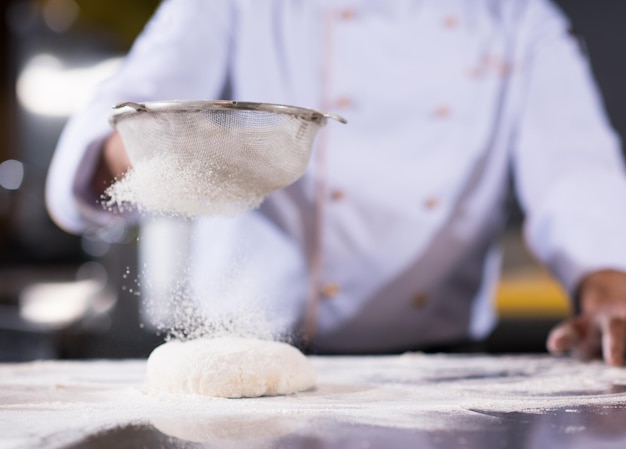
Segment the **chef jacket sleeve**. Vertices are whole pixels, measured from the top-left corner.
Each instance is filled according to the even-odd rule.
[[[541,261],[548,265],[570,293],[574,294],[577,286],[584,275],[599,269],[617,269],[626,271],[626,178],[620,142],[607,118],[587,60],[577,41],[572,35],[566,18],[556,7],[544,0],[532,0],[528,11],[527,30],[523,36],[525,53],[521,61],[524,84],[524,100],[514,146],[513,166],[519,200],[527,215],[525,234],[529,247]]]
[[[205,99],[218,98],[224,90],[229,56],[230,31],[232,16],[232,3],[221,0],[166,0],[160,6],[136,41],[115,75],[101,84],[85,109],[73,116],[65,127],[58,144],[48,174],[46,192],[46,204],[51,217],[62,228],[69,232],[77,233],[108,225],[115,217],[105,211],[90,187],[90,181],[98,160],[102,144],[112,130],[109,120],[114,105],[126,101]]]

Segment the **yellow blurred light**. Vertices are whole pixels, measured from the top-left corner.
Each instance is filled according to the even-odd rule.
[[[43,17],[46,24],[51,30],[60,33],[66,31],[74,24],[78,17],[80,12],[80,6],[73,0],[48,0],[43,7]]]

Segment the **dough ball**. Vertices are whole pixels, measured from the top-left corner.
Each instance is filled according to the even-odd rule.
[[[312,388],[315,384],[316,373],[312,364],[298,349],[285,343],[244,338],[226,337],[211,339],[201,339],[182,342],[174,341],[166,343],[156,348],[150,355],[147,362],[147,385],[150,393],[190,394],[230,398],[252,397],[290,394]]]

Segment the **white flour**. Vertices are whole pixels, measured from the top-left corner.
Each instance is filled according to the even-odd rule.
[[[609,409],[617,406],[626,407],[626,369],[607,367],[600,363],[580,363],[573,360],[544,357],[501,357],[409,354],[393,357],[311,357],[318,372],[318,386],[312,390],[293,395],[247,399],[225,399],[194,396],[151,396],[144,393],[145,361],[48,362],[0,365],[0,446],[7,449],[33,447],[56,448],[100,430],[131,423],[149,423],[169,435],[188,441],[227,441],[232,443],[253,439],[271,440],[276,437],[309,431],[322,419],[351,424],[365,424],[402,429],[469,429],[498,421],[497,413],[520,412],[542,414],[558,408],[577,414],[579,406],[592,405]],[[570,425],[568,430],[573,433],[585,431],[583,425]]]

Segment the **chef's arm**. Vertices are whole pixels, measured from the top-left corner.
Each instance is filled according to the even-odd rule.
[[[176,99],[219,98],[226,87],[231,52],[232,32],[235,22],[232,5],[219,0],[164,0],[136,41],[116,73],[101,84],[86,107],[70,119],[58,143],[47,180],[46,201],[50,215],[61,228],[72,233],[82,233],[89,229],[109,226],[112,220],[117,223],[119,218],[101,205],[99,192],[103,191],[113,178],[120,175],[128,167],[121,156],[119,137],[111,134],[109,119],[114,105],[128,101],[137,102]],[[106,141],[104,151],[102,141]],[[200,19],[202,26],[197,26]]]
[[[91,184],[96,197],[100,197],[105,191],[116,179],[120,179],[131,167],[131,163],[126,152],[123,142],[118,132],[114,132],[104,141],[99,159],[95,169]]]
[[[577,315],[554,329],[546,343],[552,353],[570,352],[585,357],[602,354],[608,364],[618,365],[624,362],[624,338],[626,331],[626,241],[623,237],[626,226],[626,172],[619,138],[612,129],[603,107],[602,99],[594,81],[592,72],[574,37],[569,32],[569,24],[551,3],[540,0],[531,0],[528,9],[529,30],[526,35],[528,52],[519,69],[526,88],[514,149],[514,169],[518,197],[526,213],[525,236],[529,247],[536,257],[550,268],[576,303]]]
[[[553,329],[549,335],[547,343],[548,350],[554,354],[572,353],[581,358],[588,359],[600,356],[610,365],[620,366],[624,364],[624,355],[626,348],[626,272],[610,270],[600,270],[585,277],[580,286],[577,297],[579,314],[572,318],[568,319]]]

